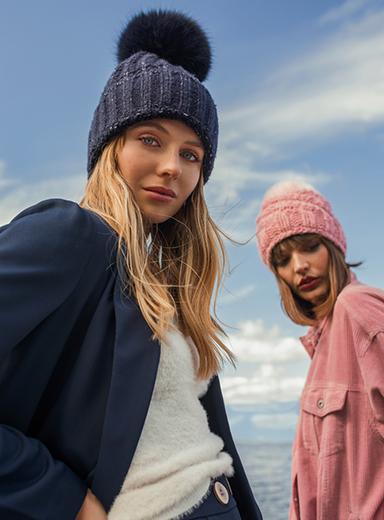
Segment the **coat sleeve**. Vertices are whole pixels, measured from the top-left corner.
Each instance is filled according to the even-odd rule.
[[[62,304],[75,288],[90,258],[93,223],[89,213],[72,202],[52,198],[24,211],[7,225],[0,228],[0,360]],[[0,518],[15,519],[42,519],[69,520],[75,518],[86,493],[86,485],[68,466],[52,457],[44,444],[7,425],[0,425]]]
[[[376,333],[371,337],[367,337],[367,346],[359,357],[359,364],[361,373],[364,381],[364,385],[366,389],[376,425],[384,438],[384,330]]]

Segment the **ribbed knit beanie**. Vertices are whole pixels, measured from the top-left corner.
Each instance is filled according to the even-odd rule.
[[[129,126],[140,121],[161,117],[181,120],[194,130],[201,140],[205,150],[203,165],[204,182],[207,181],[212,170],[217,148],[218,132],[217,112],[212,97],[202,83],[207,77],[211,63],[211,50],[206,34],[194,20],[180,13],[174,11],[154,10],[146,13],[141,13],[132,18],[121,34],[118,44],[117,52],[118,64],[107,83],[94,114],[89,134],[88,147],[88,175],[89,177],[105,145],[114,137],[120,134]]]
[[[260,256],[265,264],[271,268],[271,254],[274,247],[282,240],[294,235],[308,233],[315,233],[325,237],[334,243],[346,255],[346,242],[343,230],[339,222],[334,215],[328,201],[316,190],[310,184],[294,181],[285,181],[274,185],[267,191],[262,202],[260,211],[256,220],[256,234]]]

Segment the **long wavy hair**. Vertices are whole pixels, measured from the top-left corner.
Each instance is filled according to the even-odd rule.
[[[272,263],[272,269],[275,275],[280,292],[282,308],[292,321],[301,325],[314,325],[320,320],[332,312],[337,298],[340,293],[350,280],[350,268],[359,266],[362,262],[354,263],[347,263],[343,252],[332,242],[326,238],[318,234],[312,233],[305,233],[291,236],[281,241],[273,248],[271,257]],[[329,255],[329,269],[328,273],[329,289],[325,299],[321,303],[314,305],[298,296],[282,278],[278,274],[279,259],[296,248],[306,248],[314,239],[318,239],[327,248]]]
[[[203,177],[201,176],[198,185],[178,213],[163,223],[152,225],[149,233],[132,191],[122,176],[118,166],[117,155],[125,143],[123,134],[111,141],[104,149],[88,181],[80,205],[96,213],[105,220],[117,235],[117,267],[124,291],[135,299],[155,338],[161,341],[165,339],[167,331],[176,327],[186,336],[191,338],[198,350],[200,362],[197,374],[201,379],[210,377],[219,371],[225,358],[234,364],[235,356],[223,342],[224,332],[218,321],[216,313],[216,299],[226,266],[227,259],[223,242],[224,234],[210,217],[203,193]]]

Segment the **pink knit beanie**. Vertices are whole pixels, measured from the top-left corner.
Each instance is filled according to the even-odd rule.
[[[256,233],[260,255],[264,263],[271,268],[271,253],[274,246],[287,237],[298,234],[309,233],[316,233],[325,237],[333,242],[346,255],[346,240],[341,225],[332,212],[331,207],[327,200],[309,184],[295,181],[286,181],[274,185],[267,191],[262,202],[261,209],[256,220]]]

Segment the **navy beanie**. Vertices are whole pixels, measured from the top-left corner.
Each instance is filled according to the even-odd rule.
[[[217,149],[218,131],[217,111],[212,98],[202,83],[208,74],[211,63],[211,52],[207,37],[199,25],[192,19],[178,12],[157,10],[137,15],[131,20],[121,34],[118,45],[118,64],[106,85],[94,114],[89,134],[88,147],[88,175],[89,177],[105,145],[114,137],[120,134],[129,126],[140,121],[155,118],[167,118],[181,120],[193,129],[200,138],[204,147],[203,176],[206,183],[212,170]]]

